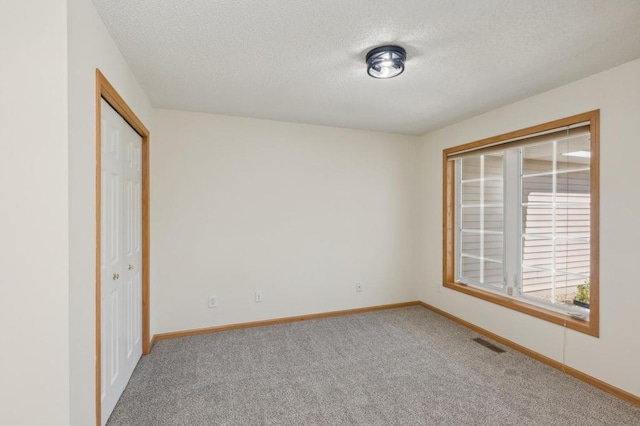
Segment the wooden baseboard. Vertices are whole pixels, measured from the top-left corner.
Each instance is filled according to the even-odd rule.
[[[152,340],[152,344],[160,340],[170,339],[232,330],[273,325],[309,320],[333,317],[369,312],[413,306],[420,306],[422,302],[415,301],[383,305],[329,312],[296,316],[267,320],[233,324],[206,328],[155,334]]]
[[[602,390],[628,402],[640,407],[640,397],[625,391],[571,367],[567,366],[560,362],[536,352],[505,338],[493,333],[478,326],[421,301],[417,304],[429,310],[434,312],[455,322],[474,331],[537,360]]]

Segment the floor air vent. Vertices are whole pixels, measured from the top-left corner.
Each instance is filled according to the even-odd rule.
[[[477,338],[472,339],[472,340],[481,345],[497,353],[502,353],[506,351],[501,348],[482,338]]]

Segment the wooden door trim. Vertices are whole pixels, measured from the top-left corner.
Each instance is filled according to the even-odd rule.
[[[101,422],[101,299],[101,177],[101,121],[102,115],[101,100],[103,99],[142,137],[142,353],[146,355],[151,350],[150,333],[149,278],[149,255],[150,239],[149,216],[149,131],[141,121],[100,71],[96,68],[96,211],[96,259],[95,310],[96,314],[95,331],[96,359],[96,369],[95,373],[96,385],[96,424],[100,426]]]

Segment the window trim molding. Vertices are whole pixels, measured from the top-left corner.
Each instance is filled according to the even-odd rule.
[[[449,148],[443,150],[443,210],[442,214],[443,224],[443,286],[513,310],[539,318],[595,337],[599,337],[599,224],[600,220],[599,209],[599,166],[600,160],[599,151],[600,109],[583,113],[519,130]],[[455,171],[454,162],[449,159],[451,155],[465,151],[479,149],[491,145],[503,143],[507,146],[511,143],[505,141],[517,139],[556,128],[580,123],[590,121],[591,142],[590,183],[591,196],[590,209],[591,220],[590,227],[590,257],[591,261],[590,290],[591,303],[589,321],[582,321],[572,318],[565,314],[527,303],[510,296],[498,294],[478,288],[455,282]]]

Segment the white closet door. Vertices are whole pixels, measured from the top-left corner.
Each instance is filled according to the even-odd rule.
[[[123,278],[125,302],[125,321],[126,327],[124,331],[125,342],[125,382],[128,382],[135,367],[142,354],[142,256],[142,139],[135,131],[122,120],[125,125],[124,134],[124,160],[123,164],[124,192],[124,265]]]
[[[101,296],[101,379],[102,423],[105,424],[117,401],[124,387],[121,360],[121,310],[123,295],[120,287],[123,261],[121,249],[122,221],[122,134],[117,114],[103,99],[102,104],[101,131]]]
[[[101,378],[102,424],[106,423],[125,387],[142,353],[141,324],[141,238],[141,138],[112,107],[102,99],[101,128],[101,343]]]

